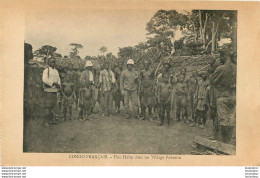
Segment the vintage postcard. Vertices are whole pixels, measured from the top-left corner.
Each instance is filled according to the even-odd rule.
[[[152,1],[64,1],[35,2],[31,1],[12,2],[1,2],[2,17],[3,21],[0,30],[2,38],[1,61],[1,160],[2,165],[45,166],[105,166],[109,165],[132,166],[191,166],[233,166],[260,165],[259,79],[260,31],[260,2],[208,2]]]

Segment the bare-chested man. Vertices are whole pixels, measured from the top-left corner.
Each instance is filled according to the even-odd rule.
[[[145,112],[147,107],[148,107],[149,115],[149,120],[152,121],[153,121],[152,116],[153,95],[154,83],[154,72],[151,68],[150,70],[150,63],[149,61],[145,61],[144,64],[144,68],[140,73],[140,85],[139,83],[140,89],[140,93],[139,93],[141,97],[141,107],[143,115],[142,121],[143,120],[145,120],[146,116]]]
[[[67,112],[69,109],[69,118],[67,119],[71,120],[72,118],[72,106],[75,99],[74,87],[74,83],[73,85],[72,79],[70,75],[66,75],[65,78],[64,82],[62,84],[63,103],[63,107],[64,121],[68,118],[66,118]]]

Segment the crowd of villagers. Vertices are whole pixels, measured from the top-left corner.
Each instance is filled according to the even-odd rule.
[[[140,120],[147,120],[153,122],[154,119],[159,118],[158,126],[167,125],[165,126],[173,125],[177,122],[181,122],[192,127],[205,128],[207,118],[213,119],[213,133],[212,137],[227,143],[231,141],[236,118],[235,112],[236,106],[236,65],[234,64],[232,55],[226,50],[220,52],[220,62],[212,62],[209,69],[200,71],[193,71],[191,76],[187,75],[186,67],[178,71],[173,71],[170,63],[163,63],[158,76],[151,66],[149,60],[145,61],[141,69],[135,65],[134,60],[128,59],[126,64],[126,68],[122,71],[122,66],[115,64],[111,68],[111,63],[105,62],[99,71],[94,69],[91,61],[86,61],[85,66],[82,66],[78,69],[73,69],[73,65],[69,65],[60,73],[56,68],[54,57],[50,59],[48,67],[44,69],[42,77],[43,85],[45,96],[45,106],[48,110],[48,115],[44,126],[59,123],[55,114],[55,110],[56,104],[63,113],[63,121],[73,119],[72,110],[76,109],[78,121],[88,121],[92,120],[90,115],[96,113],[96,110],[100,110],[103,117],[108,118],[112,114],[116,114],[120,112],[120,106],[124,106],[125,110],[125,119],[134,118]],[[172,112],[175,116],[171,117]],[[130,105],[132,109],[130,113]],[[171,118],[175,118],[174,122]]]

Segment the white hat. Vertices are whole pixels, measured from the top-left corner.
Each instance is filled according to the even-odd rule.
[[[134,65],[134,63],[133,59],[129,59],[127,62],[127,64],[131,64]]]
[[[92,67],[93,65],[91,61],[86,61],[86,67]]]

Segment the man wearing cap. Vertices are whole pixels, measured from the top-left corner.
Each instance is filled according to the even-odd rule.
[[[108,62],[107,61],[104,65],[104,69],[100,72],[99,79],[100,86],[102,98],[103,99],[102,103],[104,107],[104,116],[110,116],[112,109],[113,104],[112,95],[112,87],[114,87],[116,81],[115,80],[114,74],[112,71]]]
[[[154,72],[151,68],[150,70],[150,63],[149,61],[145,61],[144,64],[144,68],[140,73],[140,93],[139,93],[141,97],[141,107],[143,115],[143,120],[145,120],[145,112],[147,107],[148,107],[149,115],[149,120],[152,121],[154,120],[151,118],[152,114],[153,96],[153,91],[154,85],[153,87],[154,76]]]
[[[42,78],[44,91],[45,93],[45,107],[48,109],[49,113],[48,118],[50,118],[52,119],[52,123],[57,123],[55,120],[55,108],[57,101],[57,92],[59,91],[61,83],[58,71],[55,68],[55,60],[56,59],[53,58],[49,59],[49,67],[46,68],[43,72]],[[46,121],[44,125],[45,127],[49,126],[48,121]]]
[[[94,88],[94,76],[92,71],[93,65],[91,61],[86,61],[86,70],[85,70],[81,73],[80,80],[80,87],[79,107],[80,105],[79,120],[85,121],[83,120],[91,120],[87,117],[89,116],[93,106]],[[83,93],[87,93],[88,95],[89,96],[85,97]],[[87,97],[87,102],[86,104],[86,99]],[[86,118],[83,117],[86,116]],[[86,112],[88,113],[85,113]]]
[[[138,74],[137,72],[133,70],[134,65],[134,61],[131,59],[130,58],[127,62],[127,69],[126,69],[121,73],[120,82],[120,89],[123,96],[124,96],[124,100],[126,112],[126,119],[128,119],[130,118],[129,111],[129,101],[130,99],[133,107],[134,115],[134,116],[137,120],[138,118],[138,98],[137,94],[138,84]]]

